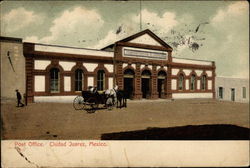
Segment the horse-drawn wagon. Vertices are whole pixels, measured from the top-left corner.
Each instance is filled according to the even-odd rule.
[[[105,92],[101,93],[100,93],[97,91],[91,92],[93,91],[82,91],[82,95],[75,98],[73,102],[73,107],[77,110],[81,110],[83,109],[90,113],[92,113],[96,111],[97,108],[98,110],[99,105],[102,105],[110,110],[112,109],[115,104],[115,97],[111,95],[105,94]]]
[[[105,90],[107,91],[102,92],[98,92],[96,88],[90,87],[91,88],[87,91],[82,91],[82,95],[75,98],[73,102],[73,106],[76,110],[80,110],[84,109],[85,110],[89,113],[92,113],[96,111],[97,108],[98,110],[99,105],[103,105],[106,108],[110,110],[115,106],[116,103],[118,109],[118,103],[120,108],[123,107],[127,107],[127,103],[126,98],[127,100],[128,96],[126,92],[122,90],[118,90],[118,86],[114,87],[116,88]]]

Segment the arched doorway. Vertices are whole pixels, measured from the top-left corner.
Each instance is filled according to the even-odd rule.
[[[151,72],[148,70],[144,70],[141,75],[141,84],[142,98],[150,98],[151,92]]]
[[[165,90],[166,75],[166,72],[164,71],[159,71],[158,76],[157,85],[158,97],[160,98],[164,98]]]
[[[130,69],[126,69],[124,72],[124,78],[123,82],[124,80],[123,87],[124,85],[124,90],[127,94],[128,92],[128,96],[130,99],[133,98],[134,88],[134,71]]]

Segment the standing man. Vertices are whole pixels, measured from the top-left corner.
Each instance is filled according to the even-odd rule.
[[[16,90],[16,94],[18,103],[17,101],[17,107],[23,107],[24,105],[21,101],[22,97],[19,91],[18,90],[17,88]],[[22,106],[19,106],[20,105]]]

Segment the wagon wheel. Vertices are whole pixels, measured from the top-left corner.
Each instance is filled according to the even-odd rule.
[[[82,96],[78,96],[74,99],[73,104],[73,108],[74,106],[75,110],[79,110],[83,109],[85,105],[84,98]]]
[[[87,102],[85,105],[85,110],[89,113],[94,113],[98,107],[98,103],[97,103],[95,98],[94,97],[90,97],[92,98],[87,99],[86,103]]]

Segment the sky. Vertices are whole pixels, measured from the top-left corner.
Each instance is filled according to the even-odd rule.
[[[109,1],[3,1],[0,3],[1,29],[1,36],[22,38],[26,42],[30,42],[87,48],[100,49],[119,40],[139,32],[145,29],[149,29],[173,48],[172,56],[175,57],[215,61],[216,67],[216,76],[243,78],[249,78],[249,4],[245,1],[140,1]]]

